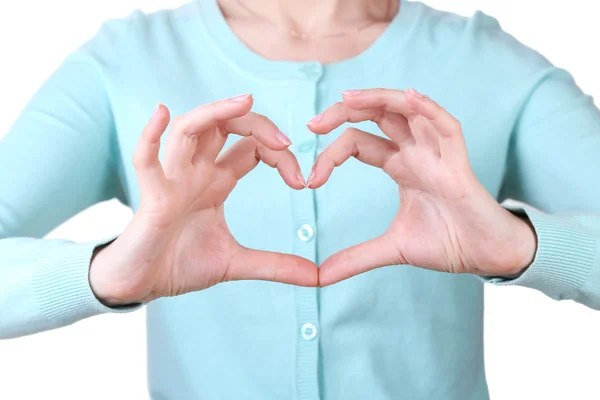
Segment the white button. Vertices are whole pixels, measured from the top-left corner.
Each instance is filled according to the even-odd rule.
[[[308,63],[299,68],[299,72],[303,75],[308,78],[313,78],[320,77],[322,73],[322,68],[320,64],[318,63]]]
[[[311,240],[313,238],[314,234],[314,230],[312,226],[308,224],[304,224],[297,230],[297,234],[300,240],[307,242]]]
[[[301,327],[301,331],[302,337],[306,340],[310,340],[314,339],[317,335],[318,332],[316,327],[311,323],[306,323]]]

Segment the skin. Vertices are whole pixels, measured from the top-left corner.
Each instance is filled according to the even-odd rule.
[[[275,281],[306,286],[316,286],[318,282],[318,270],[315,264],[299,256],[253,250],[243,247],[233,238],[225,222],[223,204],[237,182],[261,161],[277,169],[285,182],[293,189],[304,189],[304,181],[296,159],[288,149],[290,142],[268,118],[250,112],[253,101],[249,94],[202,106],[174,120],[167,138],[163,163],[159,162],[160,138],[169,123],[170,116],[166,107],[160,105],[144,130],[136,148],[133,159],[141,194],[141,203],[133,219],[118,239],[95,254],[90,270],[90,283],[95,295],[108,306],[150,301],[161,297],[174,296],[204,289],[225,281],[250,279]],[[220,154],[229,133],[248,136]]]
[[[240,6],[238,0],[219,0],[220,7],[232,31],[250,48],[257,53],[269,59],[278,60],[310,61],[317,60],[325,64],[339,61],[353,57],[367,49],[384,31],[392,18],[398,11],[398,0],[241,0],[252,13]],[[330,34],[349,31],[357,27],[369,26],[356,35],[348,35],[322,40],[297,40],[273,25],[273,23],[301,32],[309,32],[314,35]],[[258,19],[255,14],[264,16]]]
[[[168,109],[160,104],[141,136],[133,158],[141,194],[141,206],[121,236],[95,253],[90,268],[90,284],[95,295],[104,303],[111,306],[134,303],[201,290],[228,280],[267,280],[305,286],[326,286],[378,267],[401,264],[453,273],[470,273],[486,276],[514,276],[520,274],[533,260],[536,250],[536,234],[529,223],[502,208],[477,180],[470,166],[460,123],[433,100],[412,90],[368,89],[345,91],[342,102],[333,105],[307,124],[315,134],[327,134],[343,124],[370,120],[376,123],[388,140],[351,127],[318,156],[307,183],[308,189],[315,189],[325,184],[335,168],[351,157],[383,170],[398,184],[401,206],[389,229],[379,237],[336,253],[319,266],[298,256],[254,250],[241,246],[230,233],[224,219],[223,204],[239,180],[261,161],[277,169],[287,185],[299,191],[306,187],[295,157],[288,149],[290,142],[267,117],[252,113],[252,96],[245,95],[201,106],[174,120],[168,133],[163,162],[158,161],[160,139],[170,121]],[[232,0],[221,0],[220,5],[232,29],[252,49],[268,58],[337,61],[351,57],[365,50],[381,33],[397,10],[390,1],[350,0],[346,2],[309,0],[301,3],[285,0],[269,1],[277,7],[264,7],[265,0],[246,0],[247,7],[265,12],[265,18],[298,30],[321,34],[345,31],[370,21],[375,23],[359,34],[312,42],[292,38],[242,9]],[[248,136],[221,154],[227,135],[232,133]]]
[[[320,269],[320,285],[326,286],[369,270],[387,265],[408,264],[428,269],[454,273],[470,273],[485,276],[512,276],[518,274],[532,262],[536,248],[536,238],[532,227],[525,221],[502,208],[477,180],[470,166],[460,123],[434,101],[410,89],[406,92],[388,89],[352,90],[343,93],[343,101],[332,106],[308,123],[309,129],[318,134],[326,134],[346,122],[374,121],[389,139],[382,138],[354,128],[349,128],[318,156],[308,180],[308,188],[317,188],[326,183],[334,168],[352,157],[362,162],[381,169],[398,184],[401,206],[387,231],[379,237],[336,253],[323,262]]]

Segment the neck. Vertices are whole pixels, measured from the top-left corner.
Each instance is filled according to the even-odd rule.
[[[354,28],[366,23],[376,21],[389,21],[398,10],[398,0],[236,0],[246,8],[270,21],[302,32],[325,33],[331,31],[331,26]]]

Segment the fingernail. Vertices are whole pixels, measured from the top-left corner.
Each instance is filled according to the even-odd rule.
[[[277,140],[287,146],[290,146],[292,143],[290,139],[283,133],[280,131],[278,131],[275,136],[276,136]]]
[[[313,170],[309,176],[306,187],[309,188],[310,188],[311,184],[312,184],[316,174],[314,170]]]
[[[241,94],[243,95],[238,95],[231,98],[232,101],[239,102],[245,101],[247,99],[252,95],[250,94]]]
[[[424,96],[418,92],[413,88],[408,88],[407,92],[412,95],[419,99],[424,99]]]
[[[321,113],[317,115],[310,120],[307,125],[311,125],[320,121],[323,119],[323,114]]]
[[[160,110],[161,104],[160,102],[156,107],[152,117],[154,120],[158,115]]]
[[[302,186],[306,187],[306,183],[302,174],[299,170],[296,175],[298,181]]]
[[[345,90],[347,91],[343,91],[342,94],[344,96],[354,96],[359,94],[363,91],[361,90]]]

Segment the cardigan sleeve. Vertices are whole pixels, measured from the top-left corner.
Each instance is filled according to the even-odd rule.
[[[88,275],[90,262],[94,249],[110,239],[92,243],[77,243],[61,240],[47,240],[41,238],[59,224],[86,208],[101,201],[117,198],[125,202],[125,195],[119,179],[119,164],[109,94],[105,83],[118,75],[118,62],[122,55],[131,18],[106,22],[95,36],[68,57],[35,94],[9,131],[0,141],[0,338],[10,338],[64,326],[86,317],[110,311],[128,311],[140,306],[112,309],[104,306],[94,296],[89,285]]]
[[[503,202],[504,206],[512,212],[529,218],[536,232],[538,246],[534,261],[521,275],[514,279],[503,277],[488,277],[483,280],[499,285],[519,285],[536,289],[557,300],[570,299],[595,309],[600,309],[600,112],[591,98],[579,88],[570,74],[561,69],[549,66],[540,76],[524,103],[514,129],[501,198],[513,199],[523,203]]]

